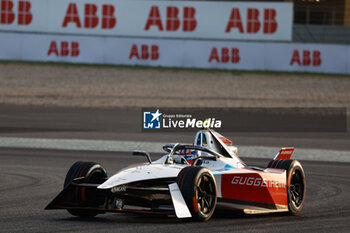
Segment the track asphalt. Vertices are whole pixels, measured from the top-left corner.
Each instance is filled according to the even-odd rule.
[[[145,158],[133,157],[130,153],[48,150],[20,149],[4,149],[0,150],[0,228],[0,232],[132,232],[282,232],[348,232],[349,227],[350,203],[348,196],[350,190],[349,163],[302,161],[307,179],[307,193],[304,208],[298,216],[287,216],[279,214],[257,215],[247,215],[228,210],[217,211],[211,220],[203,223],[191,222],[186,222],[173,218],[160,218],[146,215],[114,214],[108,214],[100,215],[91,220],[87,220],[71,216],[64,210],[43,210],[49,202],[62,188],[65,175],[71,164],[78,160],[93,161],[102,163],[110,174],[131,163],[143,162]],[[269,160],[248,158],[243,160],[249,164],[265,166]],[[153,158],[157,158],[159,154],[153,154]]]
[[[304,210],[298,216],[287,216],[279,214],[257,215],[246,215],[228,210],[217,211],[212,219],[206,223],[183,222],[174,218],[156,218],[152,216],[123,214],[109,214],[101,215],[91,221],[73,217],[63,210],[53,211],[44,211],[45,206],[62,188],[65,175],[71,165],[79,160],[100,162],[105,166],[110,175],[131,163],[143,162],[144,158],[133,157],[129,152],[19,148],[9,148],[0,147],[0,232],[129,232],[297,232],[348,232],[350,227],[350,180],[349,175],[350,163],[307,161],[300,159],[304,167],[307,179],[307,192]],[[110,140],[145,142],[192,142],[193,134],[184,133],[170,134],[154,134],[140,133],[139,126],[140,115],[138,109],[128,108],[96,109],[90,108],[35,107],[2,105],[0,117],[0,138],[44,138]],[[349,133],[290,134],[276,133],[228,133],[227,135],[237,146],[268,146],[272,147],[293,146],[297,148],[349,151]],[[247,164],[266,166],[269,159],[243,158]],[[160,154],[152,154],[152,158],[157,158]]]

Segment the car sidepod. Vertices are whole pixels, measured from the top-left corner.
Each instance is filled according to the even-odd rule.
[[[218,188],[218,203],[238,209],[248,209],[266,211],[268,210],[273,211],[287,211],[288,209],[286,171],[281,169],[266,169],[261,171],[245,168],[238,168],[230,171],[224,172],[221,174],[216,174],[215,177]]]

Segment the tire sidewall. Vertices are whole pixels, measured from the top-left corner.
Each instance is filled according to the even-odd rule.
[[[207,174],[210,176],[213,181],[214,185],[215,193],[215,197],[212,210],[207,214],[202,213],[199,211],[196,213],[198,217],[198,218],[207,220],[210,219],[213,214],[214,213],[217,201],[217,190],[216,183],[215,179],[213,175],[210,171],[210,170],[206,168],[201,168],[203,169],[200,169],[196,176],[194,184],[193,191],[194,197],[196,192],[195,188],[197,183],[197,182],[201,176],[203,176]],[[193,205],[197,205],[197,201],[195,204],[193,201]]]
[[[194,220],[201,221],[205,221],[210,219],[213,214],[215,210],[217,199],[217,190],[215,178],[208,168],[202,167],[194,167],[190,166],[192,167],[187,167],[182,170],[179,174],[177,180],[180,189],[186,203],[191,213]],[[198,209],[196,195],[196,185],[200,177],[207,174],[210,176],[214,184],[215,197],[212,210],[207,214],[202,213]]]
[[[71,166],[67,173],[64,183],[64,188],[65,188],[76,178],[80,177],[84,177],[85,178],[85,182],[90,183],[96,182],[98,180],[94,180],[104,177],[108,177],[107,176],[106,170],[101,166],[103,165],[93,162],[88,162],[78,161]],[[75,216],[87,218],[90,218],[96,216],[99,212],[91,210],[73,209],[67,209],[67,211],[71,214]],[[89,201],[89,192],[88,190],[84,190],[87,201]],[[76,194],[77,192],[79,197],[83,191],[82,189],[76,188]],[[75,200],[78,201],[80,200]]]
[[[299,161],[295,160],[293,160],[293,161],[290,165],[288,170],[287,171],[287,185],[288,183],[287,189],[288,207],[290,214],[294,215],[299,213],[302,209],[304,203],[306,192],[306,185],[305,174],[303,169]],[[303,191],[303,196],[301,204],[298,206],[295,205],[292,199],[291,193],[290,190],[290,186],[292,178],[292,176],[295,171],[299,171],[302,177],[303,181],[304,188]]]

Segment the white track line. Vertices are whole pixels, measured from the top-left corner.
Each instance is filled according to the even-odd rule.
[[[97,140],[75,139],[51,139],[29,138],[0,137],[0,148],[22,148],[45,149],[92,151],[106,151],[127,152],[131,152],[135,150],[142,150],[154,153],[163,153],[162,147],[166,142],[150,142],[128,141]],[[345,162],[350,162],[350,151],[323,150],[317,149],[306,149],[296,148],[293,154],[293,159],[304,160],[324,161]],[[273,158],[280,148],[274,147],[252,146],[238,146],[239,154],[241,157],[262,158]]]

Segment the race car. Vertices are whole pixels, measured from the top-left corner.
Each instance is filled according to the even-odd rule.
[[[101,164],[93,162],[77,162],[72,165],[65,178],[63,190],[49,203],[45,209],[67,209],[70,214],[81,217],[91,217],[108,212],[123,212],[144,213],[174,216],[178,218],[199,221],[205,221],[210,219],[217,207],[223,206],[243,210],[247,213],[283,212],[293,215],[300,213],[304,203],[306,188],[305,175],[301,163],[290,158],[295,148],[282,148],[265,168],[247,165],[239,158],[237,147],[232,146],[232,142],[212,129],[202,129],[197,133],[193,144],[167,144],[163,146],[166,154],[154,162],[146,151],[134,151],[134,155],[147,157],[147,163],[131,165],[119,171],[108,179],[106,169]]]

